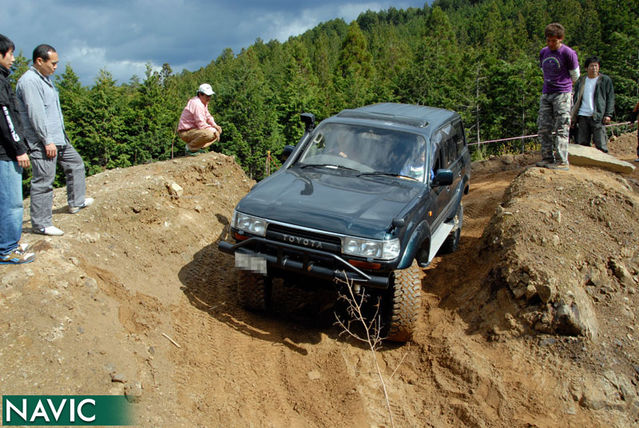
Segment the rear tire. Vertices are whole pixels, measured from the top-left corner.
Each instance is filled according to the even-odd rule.
[[[241,270],[238,274],[237,291],[239,304],[246,309],[253,311],[266,311],[270,305],[271,295],[271,282],[269,277],[258,274]]]
[[[398,270],[394,272],[394,288],[393,286],[390,307],[390,322],[388,328],[388,332],[387,339],[396,342],[405,342],[411,339],[413,333],[417,323],[421,309],[421,290],[420,269],[414,260],[412,264],[408,269]]]
[[[442,245],[439,252],[442,254],[449,254],[454,252],[458,249],[463,222],[463,204],[460,202],[456,213],[453,219],[454,225],[453,229]]]

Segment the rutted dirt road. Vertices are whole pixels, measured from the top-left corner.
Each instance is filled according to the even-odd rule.
[[[35,263],[18,267],[0,266],[0,390],[5,394],[126,394],[133,400],[139,426],[391,426],[370,350],[340,335],[323,297],[307,292],[270,315],[251,314],[236,306],[233,258],[218,251],[216,245],[236,203],[253,185],[231,158],[210,154],[101,173],[88,179],[88,193],[97,199],[95,205],[75,215],[66,214],[65,195],[56,189],[53,222],[67,233],[57,239],[30,234],[27,218],[24,238],[39,252]],[[627,265],[635,283],[622,286],[611,280],[599,317],[618,321],[619,334],[598,339],[545,335],[522,326],[516,312],[523,307],[506,289],[490,285],[489,279],[496,262],[484,250],[483,234],[513,179],[537,159],[533,154],[474,163],[470,194],[464,197],[465,220],[459,252],[435,260],[423,275],[424,311],[413,341],[403,346],[387,344],[376,354],[387,384],[395,426],[627,426],[637,422],[639,398],[632,364],[639,364],[634,327],[637,271]],[[548,172],[549,191],[562,198],[563,180],[603,180],[607,186],[624,185],[631,204],[638,203],[637,172],[618,181],[618,174],[574,166],[569,173]],[[627,134],[611,144],[612,152],[621,159],[633,160],[635,137]],[[601,392],[602,378],[617,387]],[[635,244],[627,258],[631,260],[637,251]]]

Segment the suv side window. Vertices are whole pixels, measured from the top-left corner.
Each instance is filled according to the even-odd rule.
[[[456,147],[458,155],[462,153],[463,150],[466,143],[464,139],[464,132],[463,127],[461,121],[457,121],[453,126],[455,131],[454,132]]]
[[[442,168],[441,158],[442,158],[441,151],[442,153],[442,133],[436,131],[431,138],[432,153],[431,164],[431,170],[435,173]]]
[[[456,145],[453,136],[451,136],[446,140],[445,144],[446,152],[446,165],[448,168],[451,164],[455,162],[457,154]]]
[[[453,163],[454,163],[457,157],[457,140],[456,138],[457,130],[452,123],[448,123],[438,130],[435,134],[434,140],[440,143],[438,145],[441,153],[440,157],[441,159],[440,168],[448,168]],[[436,160],[434,158],[434,164],[436,164]]]

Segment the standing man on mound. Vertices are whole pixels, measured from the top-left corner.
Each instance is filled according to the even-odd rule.
[[[540,104],[538,120],[538,132],[541,142],[542,162],[537,162],[537,166],[561,170],[569,170],[568,155],[568,148],[570,125],[571,95],[573,83],[579,78],[579,64],[576,52],[562,43],[565,35],[565,28],[560,23],[550,23],[545,29],[545,34],[547,46],[540,50],[539,58],[544,80]],[[552,135],[554,130],[556,135]]]
[[[574,89],[572,113],[572,126],[577,125],[577,143],[589,147],[593,139],[597,149],[608,154],[607,136],[604,125],[610,124],[614,112],[615,100],[613,83],[610,77],[600,72],[601,61],[598,57],[594,56],[586,59],[585,64],[587,71],[587,75],[581,76],[575,84]]]
[[[15,44],[5,36],[0,33],[0,264],[17,264],[28,263],[34,260],[35,254],[30,252],[26,252],[27,244],[19,244],[22,233],[23,211],[22,188],[22,176],[23,168],[28,168],[30,163],[16,107],[15,96],[8,78],[15,60],[14,56]]]
[[[58,65],[58,54],[51,45],[41,44],[34,49],[32,58],[33,64],[18,81],[16,91],[18,108],[24,129],[32,165],[31,198],[31,221],[34,232],[54,236],[63,235],[63,231],[52,224],[53,184],[56,173],[56,166],[59,162],[64,171],[66,180],[68,208],[71,214],[75,214],[81,209],[89,206],[94,202],[93,198],[85,198],[86,191],[84,162],[67,137],[58,92],[51,78]]]
[[[189,100],[181,115],[177,130],[179,136],[186,144],[186,154],[193,154],[211,145],[219,140],[222,129],[215,121],[208,109],[208,105],[214,92],[209,84],[205,83],[199,86],[196,96]]]

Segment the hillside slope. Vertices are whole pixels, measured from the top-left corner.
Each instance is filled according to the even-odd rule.
[[[0,389],[3,394],[126,394],[133,400],[140,426],[389,426],[389,420],[369,351],[342,337],[332,322],[332,314],[312,292],[300,293],[295,303],[284,305],[271,315],[249,314],[236,305],[233,259],[217,250],[216,244],[230,218],[234,206],[253,184],[229,156],[210,154],[105,172],[88,178],[88,192],[97,203],[75,215],[67,214],[63,189],[55,190],[54,223],[66,232],[64,236],[53,238],[30,234],[27,217],[24,238],[39,252],[35,262],[25,266],[0,266],[0,332],[4,345],[0,352]],[[567,173],[530,168],[537,155],[523,155],[474,163],[470,195],[465,196],[465,223],[459,252],[436,259],[423,275],[424,311],[413,342],[402,346],[386,345],[377,356],[386,378],[396,426],[627,426],[637,422],[639,355],[635,325],[637,315],[637,256],[639,175],[624,176],[590,168],[573,167]],[[592,337],[566,335],[536,322],[557,313],[559,297],[582,289],[598,328]],[[569,290],[545,302],[531,291],[520,295],[507,276],[525,265],[565,282],[564,273],[574,279]],[[635,136],[628,134],[611,143],[611,151],[622,160],[634,159]]]

